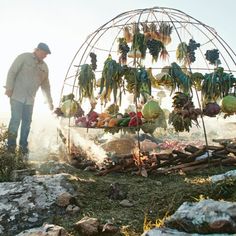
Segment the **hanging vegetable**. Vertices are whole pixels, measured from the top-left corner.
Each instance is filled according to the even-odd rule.
[[[133,41],[133,36],[131,32],[130,31],[129,27],[127,26],[125,26],[123,30],[123,36],[126,42],[129,43]]]
[[[146,45],[145,38],[144,34],[140,33],[140,31],[137,23],[134,23],[133,28],[133,39],[131,49],[129,53],[128,52],[128,57],[133,58],[140,58],[144,59],[146,55],[146,51],[147,47]]]
[[[172,26],[166,22],[162,21],[160,23],[159,30],[160,40],[162,41],[164,45],[169,45],[167,44],[171,43],[172,39],[171,40],[171,35],[173,28],[173,26]]]
[[[118,51],[120,55],[119,58],[119,63],[125,65],[126,65],[127,61],[127,55],[130,49],[125,39],[126,38],[119,38],[118,41]]]
[[[93,71],[94,69],[94,72],[97,68],[97,55],[95,53],[91,52],[89,55],[91,59],[91,65]]]
[[[196,43],[196,41],[192,39],[191,40],[190,38],[189,43],[187,47],[187,51],[188,55],[189,64],[195,62],[196,59],[195,54],[195,49],[196,51],[199,46],[200,48],[200,44],[198,43]]]
[[[139,88],[138,81],[138,69],[136,68],[126,67],[126,69],[124,71],[124,77],[126,84],[125,82],[125,87],[128,92],[132,94],[138,94],[139,92],[138,86]]]
[[[159,81],[155,78],[157,77],[154,77],[152,72],[152,68],[149,68],[145,71],[147,71],[148,77],[151,82],[151,87],[154,88],[160,88],[160,86]]]
[[[194,62],[195,62],[196,59],[195,54],[195,49],[196,51],[199,46],[200,48],[200,44],[198,43],[196,43],[196,41],[192,39],[190,39],[188,44],[187,44],[184,42],[179,43],[179,44],[176,51],[176,57],[178,61],[183,63],[185,65],[189,65]]]
[[[77,111],[78,107],[78,103],[75,100],[69,99],[67,100],[66,100],[63,102],[62,103],[60,107],[60,108],[62,112],[65,117],[71,117],[75,115]]]
[[[151,31],[147,23],[148,22],[141,22],[141,25],[143,29],[143,33],[144,33],[146,39],[152,38],[151,37]]]
[[[151,54],[152,58],[152,63],[157,62],[159,55],[160,52],[164,50],[165,50],[164,44],[161,41],[153,39],[148,39],[146,43],[148,50],[149,48],[149,53]],[[166,52],[168,51],[165,51],[165,56],[163,55],[165,59],[166,56]],[[168,56],[168,53],[167,54]]]
[[[221,102],[221,106],[222,112],[226,113],[225,117],[232,115],[236,113],[236,97],[231,95],[228,95],[224,97],[223,98]]]
[[[218,64],[220,63],[218,63],[219,57],[219,50],[217,49],[213,49],[211,50],[207,50],[205,54],[206,60],[210,62],[209,63],[213,65]]]
[[[157,32],[157,28],[156,23],[152,22],[149,27],[150,31],[150,37],[151,39],[160,40],[160,36],[158,30]]]
[[[176,58],[178,62],[179,60],[179,62],[184,64],[184,65],[188,64],[188,46],[185,42],[181,42],[181,44],[180,42],[176,50]]]
[[[188,95],[181,92],[176,92],[173,98],[173,107],[174,107],[173,111],[169,114],[169,124],[173,125],[174,128],[176,132],[181,132],[185,131],[189,132],[191,127],[192,127],[192,123],[195,123],[198,127],[199,125],[197,118],[201,113],[201,109],[197,108],[195,108],[191,97]]]
[[[79,102],[81,103],[83,99],[84,98],[88,98],[92,100],[94,99],[94,89],[96,85],[96,82],[95,75],[92,69],[91,65],[87,64],[83,64],[81,67],[78,78],[79,92]]]
[[[145,104],[146,102],[151,95],[151,82],[148,75],[147,71],[143,67],[139,69],[138,80],[139,86],[140,84],[139,88],[139,92],[142,96]]]
[[[219,105],[215,102],[209,102],[211,103],[207,103],[203,109],[203,114],[210,117],[214,117],[219,114],[221,109]]]
[[[195,72],[190,75],[190,80],[191,78],[192,83],[197,91],[201,91],[202,85],[202,81],[203,83],[204,78],[203,74],[199,72]]]
[[[202,83],[201,96],[202,101],[203,105],[204,105],[210,102],[216,102],[218,98],[221,98],[227,96],[232,88],[234,87],[236,80],[236,78],[230,73],[225,73],[223,67],[219,67],[214,70],[214,72],[207,74],[204,75],[204,79]]]
[[[144,121],[141,127],[141,128],[144,133],[148,133],[152,135],[153,135],[153,134],[157,127],[165,129],[167,128],[167,123],[165,118],[165,114],[163,110],[160,110],[160,112],[159,116],[155,119],[151,121]]]
[[[174,78],[178,88],[183,92],[187,94],[190,94],[191,90],[192,83],[189,77],[183,72],[181,68],[177,63],[173,62],[172,64],[171,62],[171,77]]]
[[[111,100],[110,96],[112,91],[113,93],[114,103],[118,102],[117,101],[117,94],[118,90],[121,86],[122,82],[123,71],[121,65],[111,58],[110,54],[109,56],[105,62],[104,61],[104,66],[103,68],[101,81],[100,88],[100,93],[99,91],[100,96],[101,104],[106,103]]]
[[[153,99],[151,99],[147,101],[143,106],[142,110],[142,114],[145,120],[150,121],[157,119],[160,115],[162,111],[161,107],[160,106],[158,101]]]
[[[127,67],[124,72],[124,78],[126,82],[126,90],[130,93],[134,95],[134,100],[140,97],[140,94],[142,97],[144,102],[148,101],[147,100],[151,95],[151,82],[150,75],[144,67],[139,68],[135,68]]]

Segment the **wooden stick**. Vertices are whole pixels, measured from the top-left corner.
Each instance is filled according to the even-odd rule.
[[[192,166],[187,167],[183,168],[182,169],[183,172],[194,171],[192,170],[203,169],[209,167],[217,166],[220,165],[231,164],[236,163],[236,159],[234,158],[230,158],[226,159],[222,160],[223,159],[212,160],[211,162],[204,164]]]
[[[192,145],[188,145],[183,149],[188,152],[193,153],[197,152],[197,151],[200,149]]]

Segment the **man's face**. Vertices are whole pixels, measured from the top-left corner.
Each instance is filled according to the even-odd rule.
[[[45,57],[49,54],[43,50],[39,49],[36,50],[36,55],[39,60],[44,60],[42,59],[47,58]]]

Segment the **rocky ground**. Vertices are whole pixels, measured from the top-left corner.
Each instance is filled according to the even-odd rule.
[[[211,199],[216,201],[223,200],[231,202],[236,202],[236,181],[232,179],[214,183],[210,181],[209,176],[226,172],[236,167],[226,167],[208,168],[196,171],[190,174],[185,174],[181,172],[173,174],[161,175],[150,174],[148,177],[138,176],[134,173],[113,172],[104,176],[98,176],[96,171],[78,169],[71,166],[66,163],[60,163],[57,161],[49,161],[42,163],[31,163],[30,168],[35,168],[37,175],[27,177],[12,183],[7,187],[6,183],[2,183],[1,188],[5,187],[1,192],[1,202],[5,201],[5,206],[14,202],[14,206],[1,209],[1,216],[5,214],[8,218],[2,216],[2,235],[15,235],[23,230],[40,226],[44,223],[59,225],[65,229],[70,236],[85,235],[141,235],[145,230],[150,229],[156,226],[163,226],[167,217],[172,216],[184,202],[196,203],[205,199]],[[88,233],[82,234],[76,225],[85,217],[91,219],[96,226],[97,232],[93,234]],[[102,229],[108,225],[112,225],[112,233],[102,233]],[[11,193],[5,194],[9,189]],[[8,229],[9,234],[3,230]],[[6,202],[6,196],[10,200]],[[20,208],[19,213],[15,210]],[[17,222],[18,228],[14,226]],[[17,208],[16,202],[20,205]],[[15,188],[16,193],[13,193]]]

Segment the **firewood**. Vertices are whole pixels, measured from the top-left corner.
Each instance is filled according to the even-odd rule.
[[[206,148],[201,148],[203,149],[198,149],[197,151],[190,155],[185,159],[182,161],[186,163],[194,161],[196,158],[197,157],[198,157],[206,153],[207,152]]]
[[[172,153],[175,154],[180,158],[185,158],[189,157],[189,154],[187,154],[178,150],[173,150]]]
[[[235,139],[214,139],[211,141],[219,143],[221,145],[225,146],[230,143],[233,142],[235,142]]]
[[[227,148],[224,149],[230,153],[232,153],[236,155],[236,148],[225,147]]]
[[[219,158],[224,159],[228,157],[229,156],[227,156],[230,152],[225,149],[223,150],[213,151],[212,154],[212,158]]]
[[[183,149],[187,152],[194,153],[198,151],[200,149],[192,145],[188,145]]]
[[[195,161],[187,163],[181,164],[168,168],[165,169],[165,171],[166,173],[181,169],[189,166],[199,165],[200,164],[205,163],[208,161],[206,160],[201,160],[199,161]]]
[[[155,159],[162,160],[168,160],[172,158],[173,157],[172,153],[153,153],[149,155],[151,156],[155,156],[157,158]]]
[[[124,169],[133,165],[135,165],[134,159],[123,159],[125,160],[123,164],[115,165],[115,166],[108,169],[103,170],[98,173],[97,175],[99,176],[103,176],[109,173],[117,171]]]
[[[206,145],[202,146],[208,149],[206,150],[218,151],[219,149],[219,151],[224,149],[226,147],[222,146],[217,146],[211,145],[205,146]]]
[[[198,165],[191,166],[180,169],[184,172],[193,171],[193,170],[202,169],[210,167],[214,167],[214,166],[230,164],[236,163],[236,159],[234,158],[228,158],[223,160],[221,159],[211,160],[211,162]]]
[[[218,158],[220,159],[215,159],[210,161],[209,163],[207,159],[206,159],[183,164],[168,168],[155,171],[155,174],[167,174],[173,172],[175,172],[181,170],[184,172],[188,172],[200,169],[221,165],[236,165],[236,158],[230,158],[224,159]]]

